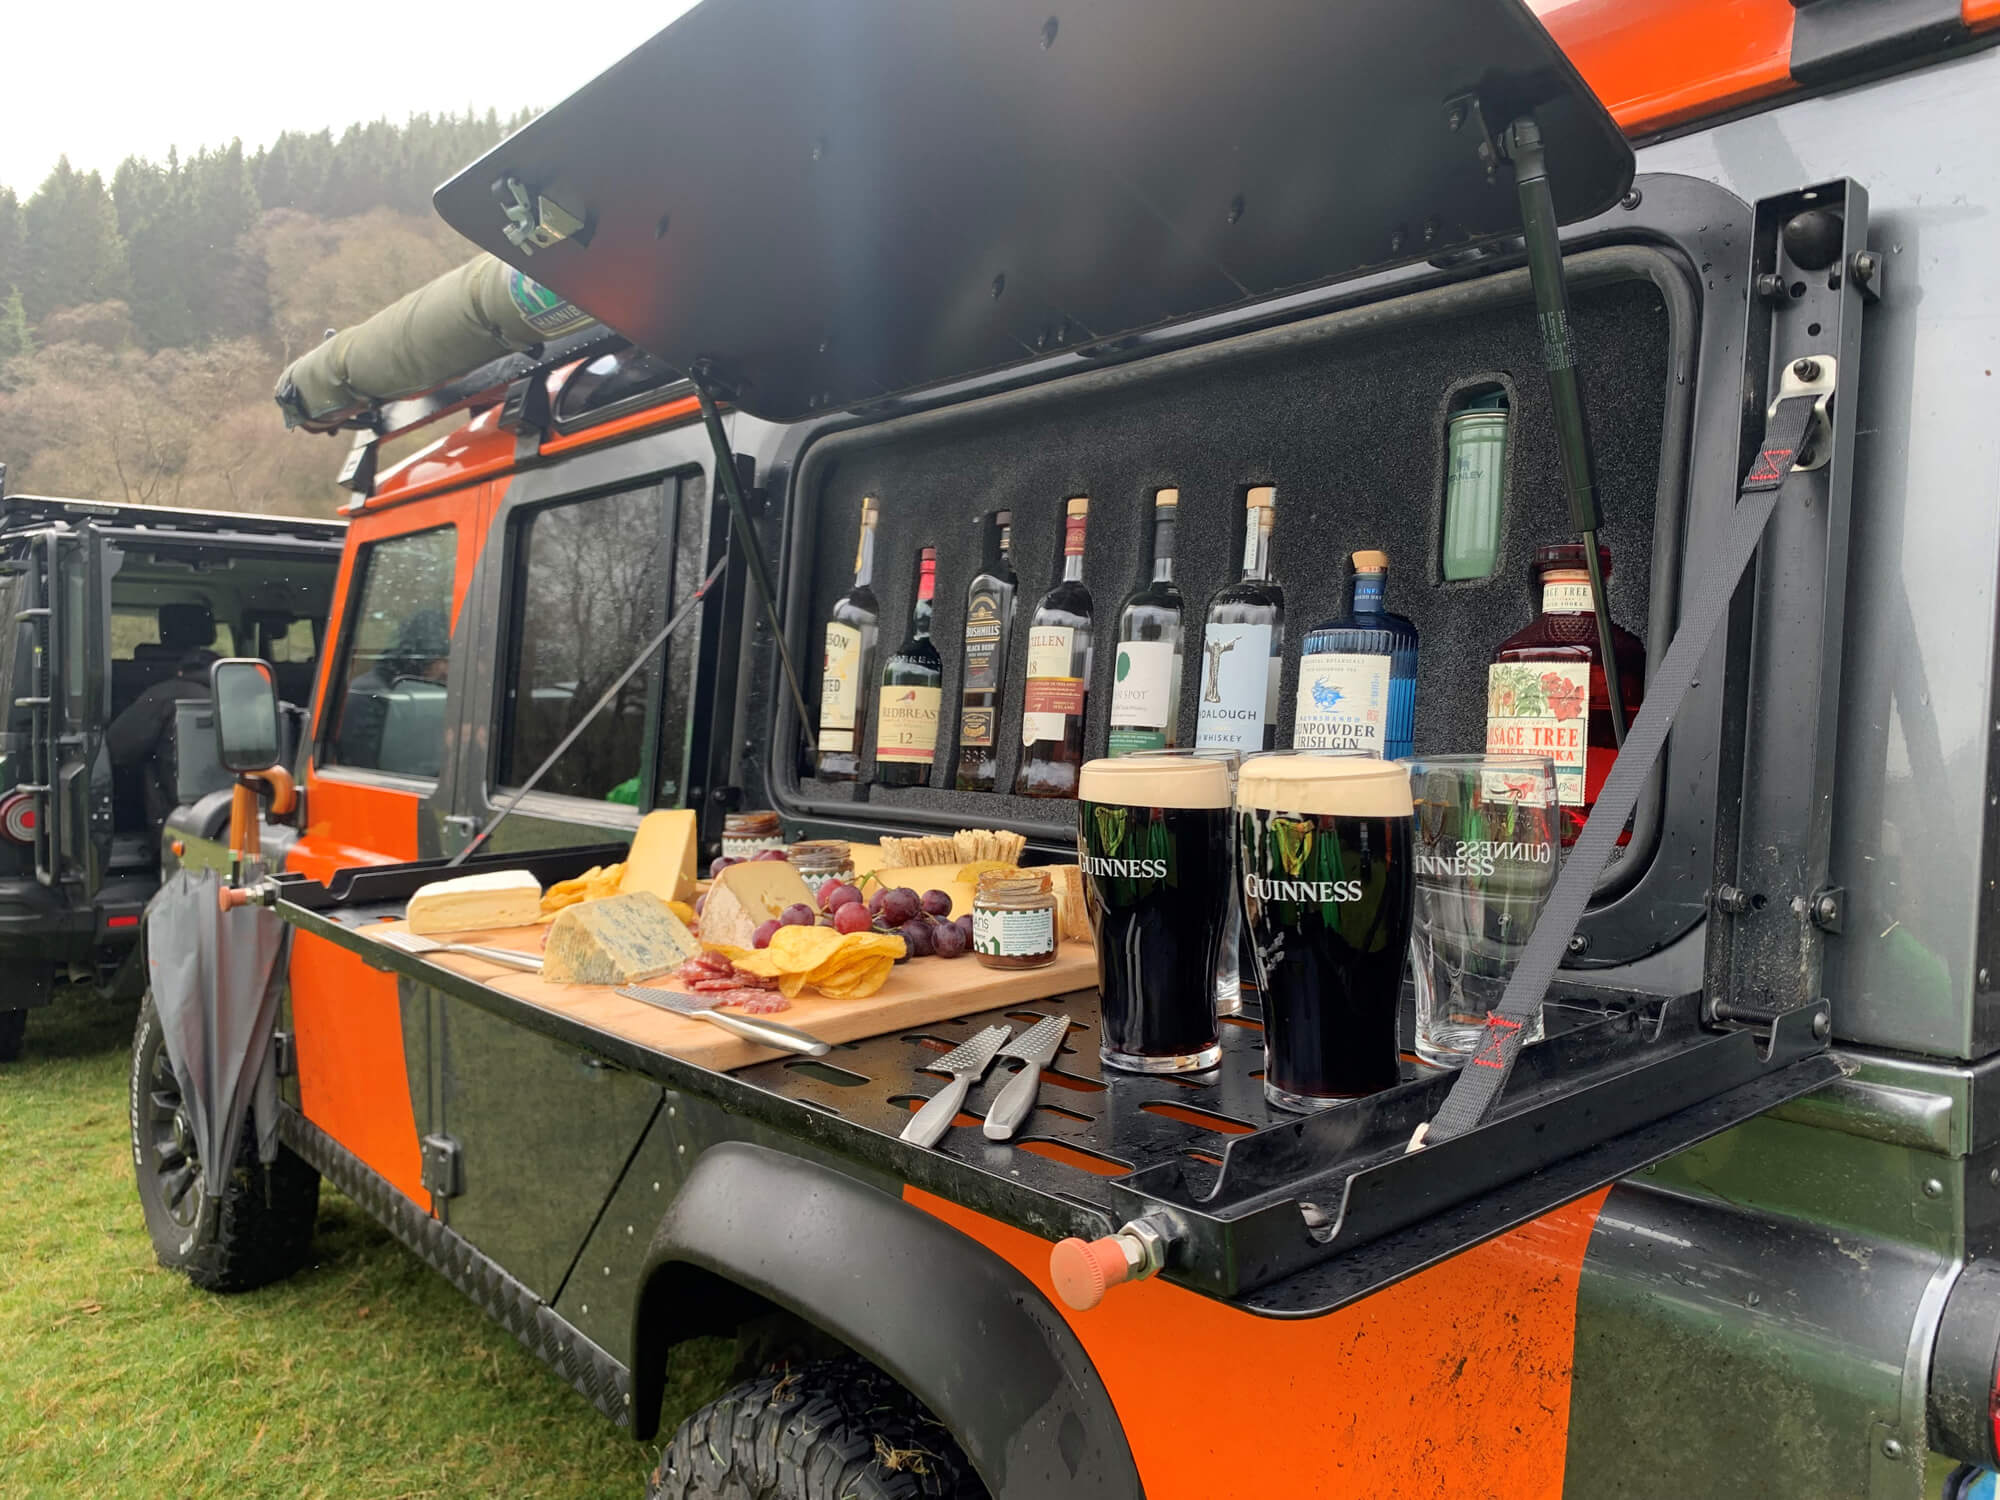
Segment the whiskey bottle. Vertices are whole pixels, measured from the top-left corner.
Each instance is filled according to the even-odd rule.
[[[913,605],[908,637],[883,666],[880,679],[875,758],[877,783],[887,786],[926,785],[930,779],[941,712],[942,659],[931,639],[936,563],[935,547],[925,546],[920,552],[916,601]]]
[[[1304,638],[1295,707],[1294,747],[1327,748],[1392,758],[1411,755],[1419,636],[1412,622],[1382,607],[1389,558],[1383,551],[1365,550],[1352,553],[1354,572],[1350,610],[1314,628]]]
[[[1247,492],[1242,579],[1218,592],[1208,610],[1201,661],[1196,748],[1233,750],[1244,754],[1275,748],[1283,641],[1283,590],[1270,573],[1270,544],[1274,522],[1275,488],[1261,485]]]
[[[825,629],[816,773],[823,780],[855,780],[859,769],[859,736],[873,675],[880,609],[872,585],[878,506],[874,497],[863,499],[853,587],[835,602]]]
[[[1176,745],[1183,639],[1183,600],[1173,578],[1178,490],[1162,489],[1155,495],[1153,563],[1150,581],[1129,596],[1120,610],[1108,748],[1111,757]]]
[[[1001,510],[982,519],[981,567],[967,589],[964,631],[964,653],[957,789],[963,791],[993,791],[998,775],[998,728],[1017,584],[1011,562],[1011,513]]]
[[[1533,565],[1541,610],[1529,625],[1503,642],[1493,655],[1488,680],[1487,746],[1489,753],[1545,756],[1555,764],[1561,842],[1566,848],[1576,841],[1617,755],[1585,552],[1580,542],[1538,547]],[[1646,649],[1637,637],[1613,623],[1611,631],[1627,725],[1638,711],[1644,686]],[[1600,545],[1599,556],[1604,577],[1612,575],[1609,549]]]
[[[1067,501],[1063,579],[1039,601],[1030,622],[1022,734],[1024,750],[1015,785],[1017,795],[1074,798],[1083,758],[1087,688],[1092,664],[1092,599],[1082,580],[1088,499],[1080,497]]]

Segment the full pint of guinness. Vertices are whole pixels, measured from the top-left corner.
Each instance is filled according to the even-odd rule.
[[[1215,983],[1234,898],[1231,888],[1231,781],[1226,761],[1194,756],[1150,755],[1091,761],[1079,773],[1079,856],[1096,947],[1101,1005],[1100,1059],[1109,1066],[1140,1072],[1178,1072],[1212,1067],[1220,1058]]]
[[[1410,940],[1414,893],[1412,800],[1406,767],[1369,758],[1301,752],[1280,752],[1247,758],[1238,778],[1238,831],[1246,920],[1258,970],[1266,1043],[1265,1095],[1274,1105],[1308,1110],[1390,1087],[1399,1081],[1398,1012],[1402,977]]]

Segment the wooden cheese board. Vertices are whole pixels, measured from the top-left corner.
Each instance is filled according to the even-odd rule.
[[[1089,943],[1063,942],[1053,963],[1033,970],[990,969],[969,954],[957,959],[919,958],[897,965],[881,990],[865,998],[834,1000],[808,990],[774,1018],[835,1045],[926,1025],[1013,1004],[1023,1004],[1096,986],[1095,955]],[[611,986],[558,984],[470,956],[434,952],[424,959],[517,998],[708,1069],[728,1071],[786,1055],[739,1039],[713,1025],[620,996]],[[546,924],[450,935],[448,941],[539,953],[548,933]],[[357,928],[365,937],[406,929],[400,920]],[[670,974],[645,983],[676,988]]]

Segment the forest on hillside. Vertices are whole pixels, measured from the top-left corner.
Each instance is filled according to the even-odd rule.
[[[333,328],[347,326],[470,256],[472,248],[435,217],[431,190],[526,120],[489,113],[374,121],[334,133],[287,133],[247,154],[240,143],[156,162],[128,157],[110,177],[77,170],[65,160],[27,197],[0,185],[0,452],[9,490],[120,502],[325,515],[343,498],[333,485],[345,442],[286,431],[270,395],[281,367]]]

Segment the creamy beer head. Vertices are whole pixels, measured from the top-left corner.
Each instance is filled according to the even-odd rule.
[[[1175,757],[1161,755],[1099,759],[1086,763],[1080,773],[1078,796],[1081,801],[1136,807],[1200,809],[1227,808],[1231,803],[1229,770],[1226,761],[1191,756]]]
[[[1305,815],[1371,818],[1411,817],[1413,805],[1408,770],[1402,765],[1366,757],[1283,753],[1253,756],[1244,762],[1239,776],[1237,801],[1240,807]]]

